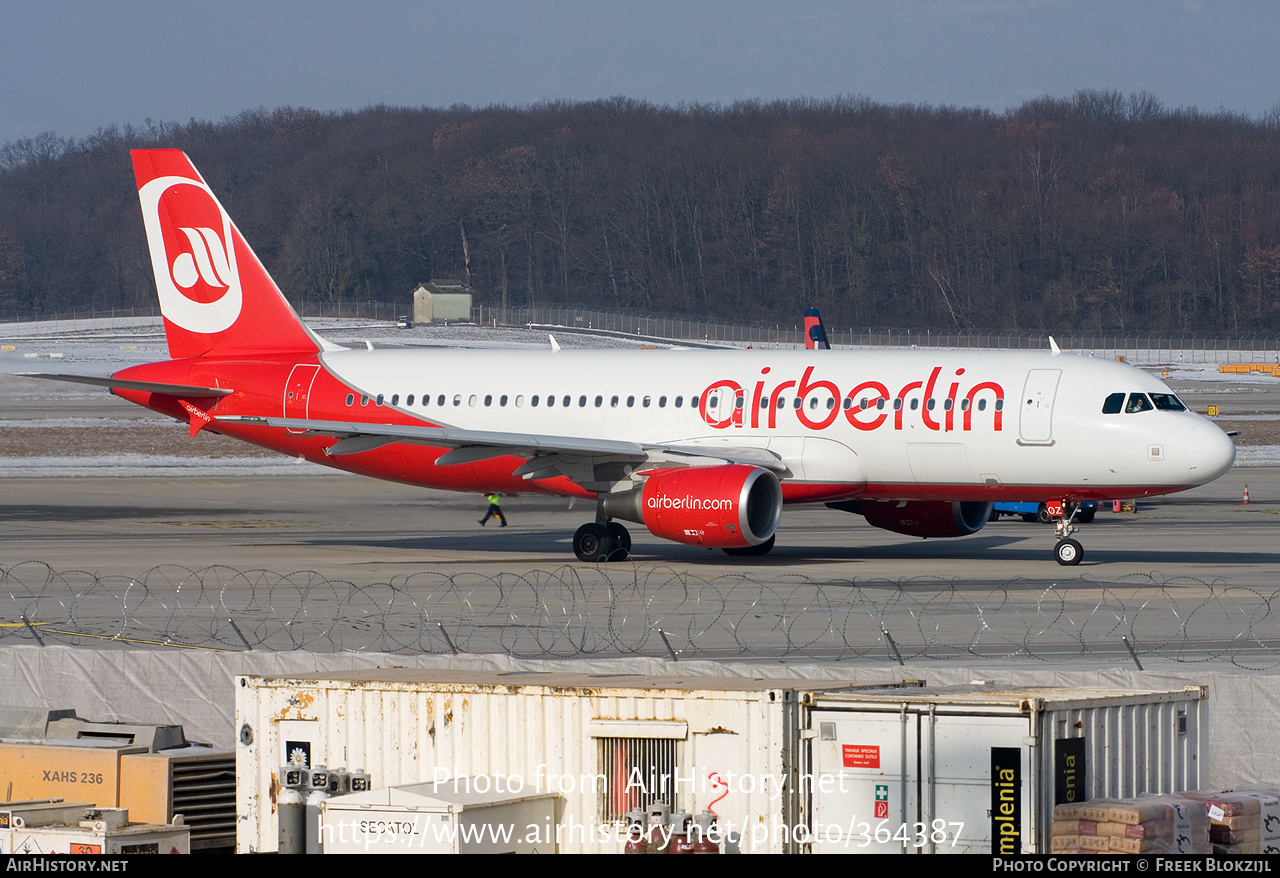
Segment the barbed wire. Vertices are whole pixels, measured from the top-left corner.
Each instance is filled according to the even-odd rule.
[[[903,662],[957,657],[1024,658],[1055,664],[1092,657],[1136,662],[1152,657],[1183,663],[1227,662],[1243,669],[1266,670],[1280,665],[1280,592],[1191,578],[1133,574],[1110,581],[1017,579],[994,583],[932,577],[898,579],[818,579],[796,574],[702,576],[664,566],[572,566],[499,574],[422,572],[366,585],[327,578],[312,570],[286,573],[215,566],[197,569],[162,564],[133,577],[56,569],[32,560],[0,568],[0,601],[6,603],[0,645],[45,644],[278,651],[507,654],[518,657],[615,657],[872,659]]]

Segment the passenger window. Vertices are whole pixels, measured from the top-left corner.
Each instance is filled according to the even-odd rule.
[[[659,399],[659,407],[665,408],[667,401],[667,397],[662,395]]]
[[[568,395],[564,395],[562,399],[562,407],[569,407],[571,404],[571,397]],[[585,397],[583,397],[584,403],[585,405]]]
[[[1153,405],[1144,394],[1138,393],[1131,393],[1128,398],[1128,402],[1125,409],[1125,413],[1137,413],[1145,411],[1153,410]]]
[[[437,398],[437,406],[444,406],[446,402],[446,398],[444,394],[440,394]]]
[[[826,409],[830,410],[834,409],[835,405],[835,401],[834,397],[828,397],[827,402]]]
[[[802,407],[802,399],[796,396],[793,400],[792,407],[797,410]]]
[[[977,407],[979,411],[985,411],[986,405],[986,399],[979,399],[978,402]]]
[[[399,404],[399,394],[393,394],[391,398],[391,406],[395,406]]]
[[[910,408],[913,412],[919,408],[919,399],[913,398],[910,402]]]
[[[699,404],[699,396],[696,395],[691,397],[689,403],[690,407],[697,408]]]
[[[745,400],[743,396],[736,396],[735,401],[735,408],[740,409],[744,407]],[[643,405],[648,408],[648,397],[644,397]]]
[[[455,394],[453,401],[453,405],[456,407],[461,405],[462,400],[462,396],[459,394]]]
[[[469,406],[473,407],[477,404],[478,400],[478,396],[475,394],[470,394],[468,401]]]
[[[351,407],[354,402],[354,394],[348,394],[346,398],[346,406]]]
[[[1168,411],[1187,411],[1186,407],[1174,394],[1152,393],[1150,396],[1157,410]]]
[[[546,403],[548,407],[553,407],[555,404],[555,395],[548,395],[547,399],[547,403]]]
[[[635,398],[634,396],[627,396],[627,407],[634,407]],[[716,400],[714,399],[708,404],[713,406],[716,404]]]
[[[508,396],[504,394],[500,397],[499,402],[500,406],[506,407],[508,400]]]
[[[377,406],[382,406],[384,403],[384,394],[378,394],[375,401]]]
[[[877,410],[882,410],[885,408],[886,400],[885,398],[881,397],[876,400],[876,406]]]
[[[579,399],[579,403],[578,403],[580,407],[585,407],[587,404],[587,398],[585,395],[581,395]],[[566,401],[566,405],[568,404]]]
[[[894,411],[900,411],[903,406],[903,399],[900,397],[894,399]]]
[[[361,395],[361,406],[367,406],[369,402],[369,398],[368,395]]]
[[[493,395],[489,394],[484,397],[484,405],[487,407],[491,406],[492,402],[492,396]]]
[[[953,400],[949,398],[944,400],[944,411],[951,411],[953,406]]]
[[[846,397],[843,401],[842,408],[847,411],[852,408],[853,403],[852,398]]]
[[[411,407],[414,403],[414,395],[410,394],[406,400],[406,405]]]
[[[678,408],[682,407],[682,396],[677,396],[674,401],[674,408]]]
[[[530,403],[531,407],[537,407],[539,403],[539,396],[534,394],[531,398]]]
[[[611,397],[610,403],[611,407],[617,407],[619,403],[619,397],[615,395]]]
[[[809,407],[812,409],[816,409],[819,401],[817,397],[810,397]]]
[[[603,397],[598,394],[595,398],[594,403],[595,407],[601,407],[603,403]]]
[[[523,395],[517,395],[515,398],[515,407],[522,407],[524,399]]]
[[[1124,405],[1125,395],[1122,391],[1118,393],[1113,393],[1107,396],[1103,404],[1102,411],[1103,414],[1116,414],[1121,413]]]

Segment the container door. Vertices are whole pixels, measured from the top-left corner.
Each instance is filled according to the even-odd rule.
[[[916,767],[919,748],[919,719],[916,714],[864,713],[830,710],[814,710],[809,727],[817,734],[811,741],[809,769],[802,781],[801,800],[811,802],[813,853],[892,853],[915,852],[910,841],[904,847],[903,836],[910,833],[918,812]]]
[[[1023,717],[959,716],[934,715],[932,736],[925,732],[926,744],[922,772],[923,820],[946,839],[933,845],[933,853],[996,854],[992,844],[1014,846],[1012,853],[1034,853],[1035,841],[1032,831],[1032,806],[1030,768],[1024,740],[1029,728]],[[932,737],[932,754],[927,747]]]

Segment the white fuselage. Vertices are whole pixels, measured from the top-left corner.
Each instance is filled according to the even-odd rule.
[[[1174,491],[1208,482],[1224,473],[1235,457],[1232,443],[1210,420],[1188,411],[1154,409],[1104,414],[1104,400],[1111,394],[1171,394],[1167,386],[1144,371],[1119,363],[1065,354],[952,350],[873,351],[457,350],[326,351],[320,358],[332,375],[369,398],[356,395],[344,416],[363,421],[378,421],[378,403],[425,423],[474,430],[628,441],[642,444],[767,449],[787,464],[784,484],[843,485],[850,496],[952,499],[1044,498],[1097,499]],[[340,412],[294,412],[301,417],[343,417]]]

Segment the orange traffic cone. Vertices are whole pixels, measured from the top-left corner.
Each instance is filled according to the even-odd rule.
[[[1243,496],[1242,505],[1247,505],[1250,503],[1249,496],[1248,488],[1246,483],[1244,489]]]

